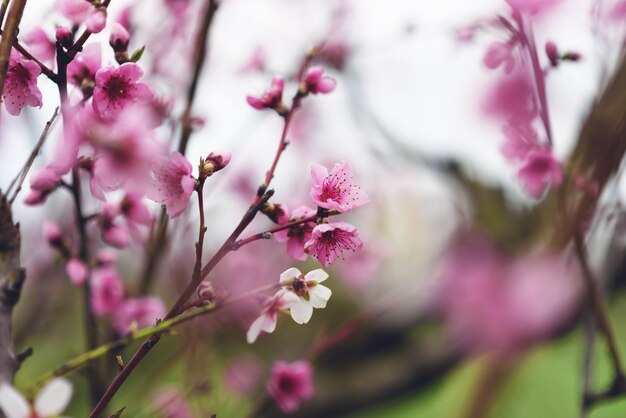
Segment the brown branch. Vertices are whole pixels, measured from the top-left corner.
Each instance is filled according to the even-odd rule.
[[[12,382],[14,374],[20,365],[13,348],[12,337],[12,317],[13,309],[20,297],[22,285],[25,279],[25,272],[20,263],[20,250],[21,238],[18,224],[13,223],[11,209],[4,195],[0,194],[0,382]]]
[[[26,3],[26,0],[14,0],[11,4],[3,30],[2,38],[0,41],[0,95],[4,90],[4,85],[8,68],[11,49],[13,44],[16,39],[20,22],[21,20]]]

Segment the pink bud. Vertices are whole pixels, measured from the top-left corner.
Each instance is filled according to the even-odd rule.
[[[319,66],[314,66],[307,70],[304,76],[304,82],[305,92],[309,92],[315,94],[321,93],[325,94],[329,93],[334,90],[336,83],[334,78],[324,76],[324,69]]]
[[[24,203],[27,205],[36,205],[40,204],[44,202],[47,196],[47,193],[42,193],[41,191],[35,190],[31,190],[28,195],[24,198]]]
[[[80,260],[74,258],[69,260],[66,266],[66,271],[73,285],[81,285],[87,280],[88,274],[88,268],[85,263]]]
[[[106,25],[107,13],[105,8],[98,8],[92,12],[89,16],[86,21],[86,25],[87,29],[92,33],[98,33],[102,31]]]
[[[231,153],[227,151],[217,151],[215,152],[211,152],[207,157],[205,161],[207,163],[211,163],[213,166],[213,172],[219,171],[228,165],[231,159]]]
[[[113,266],[117,260],[117,255],[112,251],[104,249],[97,253],[96,258],[96,265],[101,268]]]
[[[49,168],[45,167],[36,172],[31,179],[30,184],[32,189],[40,191],[48,191],[56,187],[60,182],[60,178],[58,174],[53,170]]]
[[[129,34],[125,28],[119,23],[114,23],[111,29],[111,35],[110,33],[109,43],[115,52],[126,52],[128,47],[129,41]]]
[[[60,247],[62,244],[63,236],[61,231],[59,227],[56,223],[45,221],[42,227],[44,237],[47,241],[52,247]]]
[[[211,282],[205,280],[205,281],[201,282],[197,289],[197,293],[200,300],[206,302],[211,303],[215,301],[215,291],[213,286]]]
[[[111,226],[102,231],[102,237],[105,242],[110,245],[117,248],[123,248],[127,247],[130,243],[130,238],[129,234],[127,230],[119,226],[115,225],[111,225]]]
[[[558,65],[559,57],[558,49],[555,43],[551,41],[548,41],[545,46],[545,51],[548,58],[552,66],[555,67]]]
[[[64,26],[59,26],[56,30],[55,34],[57,42],[62,46],[66,48],[70,48],[73,43],[73,35],[70,29]]]

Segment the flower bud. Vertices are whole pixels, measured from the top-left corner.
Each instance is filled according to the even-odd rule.
[[[70,29],[64,26],[59,26],[56,30],[55,36],[58,43],[63,47],[67,49],[71,47],[73,43],[73,35]]]
[[[558,49],[555,43],[551,41],[548,41],[545,46],[545,51],[548,58],[552,66],[552,67],[556,67],[558,65],[559,57]]]
[[[107,13],[106,9],[101,7],[94,10],[89,16],[86,21],[86,26],[89,31],[94,34],[98,33],[102,31],[106,25]]]
[[[197,293],[200,300],[208,303],[212,303],[216,300],[215,292],[214,288],[211,282],[207,281],[202,281],[197,289]]]
[[[118,23],[114,23],[111,29],[111,33],[109,39],[109,43],[110,45],[116,53],[126,52],[129,44],[129,34],[123,26]]]
[[[212,152],[206,157],[205,162],[207,165],[210,164],[213,166],[213,172],[216,172],[222,169],[228,165],[231,159],[231,153],[227,151],[219,151],[215,152]]]

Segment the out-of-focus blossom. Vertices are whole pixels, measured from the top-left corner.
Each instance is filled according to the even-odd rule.
[[[336,163],[329,174],[327,168],[318,164],[313,165],[311,169],[312,187],[310,194],[311,197],[319,207],[336,210],[343,213],[367,203],[369,200],[368,196],[357,186],[353,185],[352,169],[349,163],[343,161],[340,163]]]
[[[78,87],[86,87],[86,83],[90,83],[90,88],[95,87],[95,78],[96,74],[101,67],[101,45],[98,43],[90,43],[84,47],[82,51],[77,54],[75,58],[67,67],[67,73],[68,81]]]
[[[110,35],[109,40],[109,44],[115,52],[126,52],[129,44],[129,34],[125,27],[118,23],[114,23],[112,26]]]
[[[101,316],[114,313],[118,308],[122,302],[124,295],[124,289],[122,280],[114,268],[104,268],[100,269],[95,269],[91,277],[90,285],[91,293],[91,305],[93,313],[98,316]]]
[[[72,396],[73,389],[71,383],[64,379],[60,378],[55,378],[45,385],[38,394],[33,404],[29,403],[23,396],[10,385],[6,383],[0,384],[0,409],[7,418],[50,418],[57,417],[68,405]]]
[[[489,47],[483,59],[483,62],[486,67],[490,69],[496,69],[502,65],[506,74],[510,74],[514,69],[516,62],[511,50],[510,45],[502,42],[493,42]]]
[[[193,413],[183,394],[178,390],[173,388],[159,391],[156,395],[153,396],[153,407],[159,414],[159,416],[166,418],[194,418]]]
[[[252,357],[244,357],[233,360],[229,362],[223,377],[224,384],[231,392],[242,395],[248,395],[253,391],[261,376],[262,371],[258,360]]]
[[[255,319],[248,329],[246,337],[249,344],[254,343],[262,330],[267,333],[272,333],[276,327],[278,313],[282,310],[288,309],[294,305],[298,305],[300,302],[299,298],[293,293],[282,289],[280,289],[275,295],[266,302],[259,317]]]
[[[155,325],[157,319],[161,319],[165,316],[166,310],[164,305],[160,298],[153,296],[145,296],[147,297],[125,299],[114,312],[112,326],[119,335],[124,335],[142,328]]]
[[[283,412],[288,413],[295,412],[300,406],[301,402],[312,398],[315,392],[313,382],[313,369],[310,363],[306,361],[298,361],[293,363],[289,363],[282,361],[278,361],[273,364],[270,378],[267,384],[267,389],[269,394],[277,403]]]
[[[325,94],[332,92],[336,86],[336,81],[333,77],[324,76],[324,69],[319,66],[314,66],[305,71],[304,79],[301,88],[301,92],[316,94],[320,93]]]
[[[99,215],[99,224],[101,231],[102,239],[108,244],[117,248],[126,248],[130,243],[130,238],[127,230],[120,226],[114,223],[115,220],[120,213],[120,205],[112,203],[105,203]]]
[[[559,3],[562,0],[506,0],[513,9],[518,11],[522,13],[526,13],[532,15],[539,13],[548,9]]]
[[[129,108],[133,104],[139,101],[149,102],[154,96],[151,90],[146,84],[137,81],[142,77],[143,72],[137,64],[132,62],[128,62],[123,64],[116,68],[111,66],[99,69],[95,76],[95,86],[93,94],[93,105],[94,109],[103,120],[108,121],[116,119],[121,113]]]
[[[184,212],[188,205],[196,184],[195,179],[191,176],[192,166],[183,155],[178,152],[174,152],[168,157],[163,157],[157,160],[152,167],[152,171],[154,175],[154,180],[148,195],[150,199],[165,205],[167,213],[170,218],[174,218],[180,215]]]
[[[529,153],[530,151],[541,148],[541,145],[536,131],[532,124],[525,121],[510,121],[504,126],[503,130],[506,139],[500,150],[504,156],[510,160],[519,161],[523,161]]]
[[[55,45],[42,28],[37,26],[30,31],[24,36],[24,40],[28,47],[29,52],[36,58],[44,62],[51,62],[55,56]]]
[[[472,237],[460,240],[443,260],[440,287],[437,293],[437,304],[444,316],[451,334],[464,349],[471,351],[489,351],[505,356],[549,336],[558,330],[575,313],[580,294],[579,281],[575,269],[565,264],[561,258],[551,254],[520,257],[516,260],[511,260],[485,239]]]
[[[254,108],[260,110],[267,108],[278,110],[284,107],[282,100],[282,96],[284,88],[284,79],[279,76],[273,76],[270,87],[260,96],[247,95],[247,103]]]
[[[559,59],[559,54],[558,49],[555,43],[551,41],[547,41],[545,45],[545,49],[546,55],[548,58],[552,66],[555,67],[558,65]]]
[[[361,250],[363,244],[360,238],[356,227],[345,222],[333,222],[318,225],[313,229],[311,239],[305,243],[304,251],[320,262],[325,267],[329,267],[338,257],[343,257],[343,253],[347,251],[354,252]]]
[[[42,107],[42,95],[37,85],[37,78],[41,72],[40,67],[35,63],[25,58],[18,52],[12,49],[10,55],[2,96],[6,108],[9,114],[16,116],[20,114],[24,106]]]
[[[307,222],[296,225],[284,230],[278,231],[274,234],[275,239],[280,242],[287,242],[287,253],[296,260],[305,261],[308,255],[304,252],[304,246],[306,242],[308,242],[312,235],[312,231],[315,226],[315,222]],[[283,222],[278,222],[281,224],[292,222],[315,215],[316,211],[306,206],[301,206],[293,211],[289,217]]]
[[[308,323],[312,315],[314,308],[318,309],[325,308],[328,301],[332,294],[330,289],[320,283],[326,280],[329,276],[324,270],[318,269],[311,271],[304,276],[297,268],[289,268],[280,275],[280,283],[284,288],[298,296],[299,303],[290,304],[289,308],[292,319],[297,323],[302,324]]]
[[[107,13],[106,8],[100,7],[91,12],[86,21],[86,27],[90,32],[95,33],[100,33],[104,29],[106,25]]]
[[[532,197],[537,198],[541,197],[548,187],[555,188],[560,186],[563,180],[563,169],[559,161],[557,161],[549,150],[535,150],[528,153],[524,162],[518,173],[519,178],[525,191]]]
[[[72,284],[77,285],[82,285],[88,279],[89,270],[86,264],[82,261],[75,258],[71,258],[68,262],[66,266],[66,271],[70,280]]]
[[[64,238],[62,232],[59,226],[55,223],[48,221],[44,221],[42,227],[43,237],[52,247],[57,248],[65,244],[63,242]]]
[[[238,71],[243,74],[250,73],[262,72],[265,68],[267,59],[265,50],[262,46],[257,46],[252,52],[248,60]]]
[[[30,180],[30,184],[31,190],[29,194],[25,199],[25,203],[31,205],[43,203],[49,194],[56,189],[56,188],[61,182],[61,178],[55,171],[48,167],[44,167],[36,172]]]
[[[142,195],[135,192],[127,192],[122,200],[120,204],[121,213],[125,218],[130,231],[134,238],[139,237],[138,225],[142,225],[149,226],[153,221],[153,215],[142,200]]]
[[[89,1],[83,0],[57,0],[55,4],[57,10],[74,24],[80,24],[84,22],[90,14],[95,8]]]
[[[511,119],[518,121],[528,121],[533,119],[537,115],[538,109],[533,83],[527,71],[519,66],[518,69],[507,76],[501,78],[493,90],[487,98],[484,108],[485,112],[492,116],[501,117],[508,120]]]

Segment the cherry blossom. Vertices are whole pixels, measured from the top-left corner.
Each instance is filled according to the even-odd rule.
[[[29,403],[22,395],[11,386],[5,383],[0,384],[0,409],[7,418],[51,418],[56,417],[69,405],[73,390],[72,386],[67,380],[60,378],[55,378],[45,385],[38,394],[33,404]]]
[[[77,285],[82,285],[88,279],[89,270],[86,264],[81,260],[75,258],[71,258],[68,262],[66,266],[66,271],[70,280],[72,284]]]
[[[119,204],[109,203],[105,203],[99,215],[99,224],[101,231],[102,239],[108,244],[117,248],[126,248],[130,243],[130,238],[127,230],[113,222],[120,215],[121,209]]]
[[[95,76],[95,86],[93,94],[93,106],[95,111],[103,120],[108,121],[114,120],[125,110],[133,104],[139,101],[149,101],[153,98],[153,94],[151,90],[146,84],[138,82],[144,73],[137,64],[132,62],[127,62],[116,68],[111,66],[102,68],[98,70]]]
[[[168,157],[162,157],[155,162],[152,168],[154,179],[151,189],[148,193],[148,198],[164,205],[168,215],[171,219],[177,217],[183,213],[187,207],[192,194],[196,185],[196,180],[191,176],[192,166],[183,155],[178,152],[174,152]]]
[[[510,74],[513,70],[516,64],[515,59],[511,51],[511,46],[501,42],[493,42],[489,47],[483,59],[483,62],[486,67],[490,69],[496,69],[502,65],[506,74]]]
[[[284,288],[298,296],[299,303],[291,304],[289,308],[292,318],[296,323],[303,324],[308,323],[312,315],[314,308],[320,309],[326,307],[327,302],[332,295],[332,291],[328,288],[320,283],[326,280],[329,276],[324,270],[318,269],[311,271],[304,276],[297,268],[289,268],[280,275],[280,283]]]
[[[342,221],[340,222],[326,223],[315,226],[313,230],[311,239],[305,243],[304,251],[320,262],[325,267],[329,267],[337,258],[342,257],[345,251],[355,252],[360,250],[363,244],[360,238],[356,227],[348,223]]]
[[[42,107],[42,95],[37,85],[37,78],[41,72],[40,67],[35,63],[26,59],[18,52],[12,49],[10,55],[2,97],[4,103],[7,110],[11,115],[18,116],[26,105],[36,107]]]
[[[299,407],[301,402],[312,398],[315,392],[313,384],[313,367],[306,361],[298,361],[293,363],[289,363],[282,361],[278,361],[273,364],[270,378],[267,384],[267,390],[269,394],[277,403],[283,412],[289,413],[295,412]]]
[[[81,0],[57,0],[55,4],[57,10],[67,18],[74,24],[81,24],[90,14],[95,8],[89,1]]]
[[[95,269],[91,278],[91,305],[94,315],[101,316],[113,313],[116,311],[122,302],[124,294],[124,289],[122,280],[114,268],[107,268]]]
[[[75,58],[67,67],[67,76],[69,82],[79,87],[86,87],[86,84],[90,84],[90,88],[93,89],[95,85],[95,80],[96,74],[101,67],[101,54],[102,56],[101,45],[98,43],[90,43],[84,47],[82,51],[77,54]]]
[[[114,311],[112,326],[119,335],[124,335],[142,328],[155,325],[157,320],[165,316],[166,310],[164,305],[160,298],[153,296],[148,296],[139,298],[129,298],[123,301],[118,308]]]
[[[316,94],[320,93],[325,94],[332,92],[336,86],[336,80],[331,77],[324,76],[324,69],[319,66],[313,66],[306,71],[301,88],[304,93],[309,93]]]
[[[310,194],[311,197],[319,207],[336,210],[343,213],[367,203],[369,200],[368,196],[357,186],[353,185],[352,173],[352,169],[349,163],[343,161],[340,163],[336,163],[329,174],[327,168],[318,164],[313,165],[311,169],[312,187]]]
[[[561,185],[564,176],[561,164],[557,161],[549,150],[535,150],[528,153],[525,161],[519,171],[518,175],[524,189],[531,197],[538,198],[550,187],[555,188]]]
[[[247,100],[248,104],[257,110],[261,110],[266,108],[277,109],[284,107],[282,100],[282,96],[284,88],[284,79],[279,76],[273,76],[270,87],[260,96],[247,95]]]
[[[304,251],[304,245],[312,237],[312,231],[315,225],[314,221],[296,225],[284,230],[278,231],[274,233],[274,238],[279,242],[287,242],[287,253],[295,259],[301,261],[306,260],[307,255]],[[301,206],[293,211],[289,217],[289,218],[278,224],[283,224],[289,222],[293,222],[315,215],[316,211],[306,206]]]

